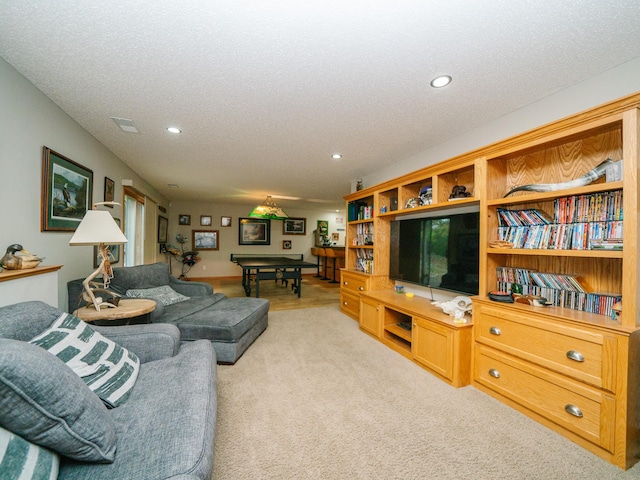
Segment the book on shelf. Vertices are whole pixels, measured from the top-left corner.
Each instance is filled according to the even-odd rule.
[[[554,213],[552,217],[541,209],[526,209],[516,210],[501,208],[496,209],[498,223],[497,240],[509,242],[517,249],[574,250],[602,249],[617,250],[623,249],[621,242],[610,242],[609,240],[623,238],[622,190],[565,197],[554,200]]]
[[[611,316],[613,306],[622,299],[620,294],[595,292],[583,277],[576,275],[559,274],[538,272],[534,270],[512,267],[496,267],[497,279],[497,290],[502,291],[511,291],[514,284],[520,285],[523,295],[533,295],[546,298],[551,304],[555,306],[593,313],[601,315]]]
[[[358,249],[356,251],[356,255],[355,266],[356,270],[369,274],[373,274],[374,266],[374,256],[372,250]]]

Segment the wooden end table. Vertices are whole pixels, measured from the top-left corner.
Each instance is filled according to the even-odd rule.
[[[132,298],[127,299],[121,298],[118,307],[102,307],[100,311],[96,311],[95,307],[91,304],[85,307],[81,307],[72,313],[86,322],[102,326],[115,326],[145,323],[149,323],[149,313],[156,309],[156,302],[148,299]]]

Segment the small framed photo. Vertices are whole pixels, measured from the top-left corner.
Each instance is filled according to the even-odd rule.
[[[224,227],[231,227],[232,225],[232,218],[229,216],[222,216],[221,219],[221,226]]]
[[[306,218],[294,218],[290,217],[283,220],[283,235],[306,235]]]
[[[184,214],[180,214],[179,217],[179,225],[190,225],[191,223],[191,215]]]
[[[238,241],[239,245],[270,245],[270,219],[245,218],[239,218],[239,239]]]
[[[285,250],[290,250],[292,247],[292,242],[289,240],[283,240],[282,243],[282,248]]]
[[[104,202],[113,202],[114,198],[115,184],[113,180],[105,176],[104,185]],[[113,205],[104,205],[110,208],[113,208]]]
[[[203,226],[211,226],[212,224],[212,217],[208,215],[201,215],[200,218],[200,225]]]
[[[192,230],[192,243],[194,250],[200,251],[205,250],[219,250],[218,234],[218,230],[212,231]]]
[[[166,244],[167,242],[168,223],[168,219],[167,218],[162,216],[158,216],[158,243],[162,244]]]

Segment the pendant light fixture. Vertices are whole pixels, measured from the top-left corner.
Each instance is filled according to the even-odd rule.
[[[257,205],[248,216],[252,218],[273,219],[277,220],[281,220],[289,218],[287,214],[279,207],[275,203],[271,196],[267,196],[263,204]]]

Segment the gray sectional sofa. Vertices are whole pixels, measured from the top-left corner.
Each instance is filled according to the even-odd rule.
[[[268,321],[269,301],[261,298],[241,297],[228,298],[223,294],[214,292],[210,284],[201,282],[183,281],[171,276],[167,263],[155,263],[146,265],[113,268],[113,275],[109,289],[125,297],[129,294],[156,300],[157,306],[150,316],[150,323],[167,323],[175,325],[180,329],[182,341],[191,341],[201,339],[210,340],[216,351],[218,363],[233,364],[267,327]],[[69,312],[73,312],[82,302],[78,302],[82,289],[82,280],[75,280],[68,283],[69,303]],[[181,296],[174,304],[175,297],[167,301],[157,295],[157,289],[167,287]]]
[[[62,480],[159,480],[166,479],[179,480],[212,479],[217,401],[216,353],[209,341],[181,342],[180,331],[175,325],[164,324],[106,327],[92,327],[95,331],[122,346],[139,359],[139,372],[125,403],[109,410],[80,377],[57,356],[29,342],[56,322],[63,312],[42,302],[26,302],[0,308],[0,440],[11,435],[12,452],[28,447],[38,461],[39,469],[59,470],[58,478]],[[19,470],[27,455],[18,454],[2,460],[4,453],[0,451],[1,468]],[[6,472],[9,479],[17,472]]]

